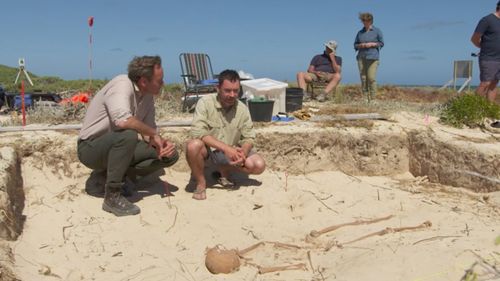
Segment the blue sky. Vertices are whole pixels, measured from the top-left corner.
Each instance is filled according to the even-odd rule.
[[[359,12],[371,12],[374,16],[374,25],[380,28],[384,34],[386,46],[382,49],[378,80],[382,84],[441,85],[451,79],[453,60],[474,59],[474,84],[478,83],[477,60],[469,55],[478,50],[470,42],[471,35],[480,18],[494,11],[497,0],[382,0],[312,0],[306,1],[286,0],[212,0],[161,1],[157,0],[45,0],[2,0],[0,64],[17,67],[18,58],[24,57],[28,71],[45,76],[58,76],[64,79],[88,79],[89,54],[87,17],[94,16],[93,37],[93,78],[111,78],[126,71],[127,64],[134,55],[161,55],[167,83],[180,81],[179,54],[183,52],[202,52],[210,55],[215,73],[230,68],[251,73],[257,78],[265,77],[277,80],[295,80],[295,72],[306,70],[312,56],[324,50],[323,42],[335,39],[339,44],[337,54],[343,57],[343,83],[360,83],[353,45],[354,37],[362,26],[358,19]]]

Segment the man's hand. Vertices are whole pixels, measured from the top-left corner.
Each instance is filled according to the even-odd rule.
[[[315,71],[314,74],[319,77],[322,77],[324,73],[325,72],[319,71]]]
[[[365,43],[360,43],[359,46],[361,48],[369,48],[378,47],[378,43],[374,42],[369,42]]]
[[[244,153],[241,149],[242,148],[238,148],[230,147],[230,146],[224,150],[224,153],[229,160],[230,160],[229,163],[231,165],[240,166],[244,165],[244,162],[246,157]]]
[[[174,155],[175,153],[175,144],[169,141],[162,138],[158,135],[154,135],[150,137],[149,141],[149,145],[150,145],[155,148],[156,151],[159,159],[163,157],[170,157]]]
[[[175,148],[175,144],[167,140],[163,140],[163,146],[162,155],[161,153],[160,157],[172,157],[175,153],[176,152]]]
[[[333,63],[334,60],[335,62],[335,51],[331,51],[333,52],[329,53],[329,56]]]
[[[246,159],[247,157],[247,152],[241,147],[237,147],[235,148],[241,158],[243,158],[243,164]]]

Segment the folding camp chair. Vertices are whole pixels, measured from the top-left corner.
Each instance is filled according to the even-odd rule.
[[[206,54],[200,53],[180,53],[179,58],[184,86],[185,86],[182,107],[182,111],[186,111],[186,109],[193,109],[201,95],[205,94],[214,93],[217,91],[216,86],[217,82],[213,73],[210,57]]]
[[[314,94],[314,91],[317,89],[324,89],[328,84],[328,82],[324,81],[313,81],[308,83],[307,84],[307,91],[312,94]]]
[[[468,85],[468,89],[470,90],[470,83],[472,79],[472,71],[473,61],[471,60],[460,60],[458,61],[454,61],[453,78],[453,79],[448,82],[443,86],[440,88],[442,89],[446,88],[452,84],[453,84],[454,90],[456,90],[456,83],[458,78],[466,79],[462,86],[459,88],[458,93],[462,92],[464,88]]]

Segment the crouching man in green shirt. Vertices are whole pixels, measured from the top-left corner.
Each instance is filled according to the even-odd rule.
[[[238,100],[240,88],[240,78],[237,72],[233,70],[226,70],[219,74],[218,94],[206,96],[199,100],[196,106],[191,132],[192,139],[187,142],[186,155],[187,160],[197,184],[193,195],[193,199],[202,200],[206,199],[206,181],[204,173],[205,161],[210,160],[215,164],[221,176],[217,181],[225,187],[230,187],[234,184],[227,179],[231,172],[237,171],[249,174],[261,174],[265,169],[265,162],[263,158],[252,150],[255,134],[248,109],[243,103]]]

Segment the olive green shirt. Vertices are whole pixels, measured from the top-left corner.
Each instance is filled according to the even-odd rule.
[[[223,108],[217,98],[217,95],[208,95],[201,98],[197,103],[190,133],[191,137],[200,139],[208,135],[212,136],[228,145],[234,146],[238,145],[240,146],[244,143],[249,143],[253,145],[255,137],[253,126],[248,108],[240,101],[227,110]]]

